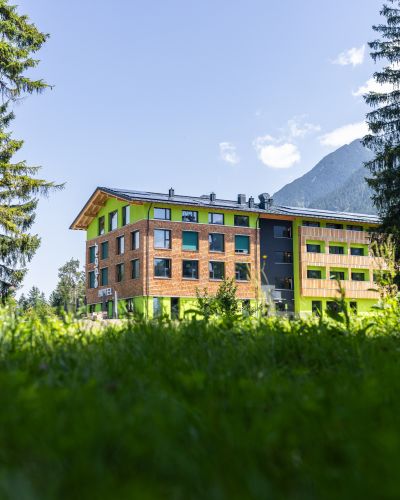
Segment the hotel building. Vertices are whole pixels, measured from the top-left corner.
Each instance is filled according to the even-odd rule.
[[[224,278],[236,278],[237,296],[244,308],[257,304],[263,296],[267,304],[280,314],[305,315],[336,306],[339,279],[346,293],[346,298],[353,309],[360,313],[368,312],[379,299],[374,282],[374,272],[382,265],[369,251],[370,233],[379,223],[377,216],[281,206],[275,205],[268,194],[261,194],[257,201],[240,193],[235,201],[218,199],[214,193],[198,197],[177,195],[172,188],[165,194],[98,187],[71,225],[71,229],[86,231],[86,300],[90,312],[106,311],[109,317],[115,316],[117,307],[120,314],[126,311],[139,313],[149,318],[162,314],[173,318],[182,317],[196,306],[196,291],[207,289],[209,294],[215,293]]]

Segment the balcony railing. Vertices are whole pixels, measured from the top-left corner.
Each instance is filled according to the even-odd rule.
[[[328,279],[310,279],[304,278],[302,282],[301,292],[303,296],[314,297],[335,298],[340,295],[337,281]],[[376,285],[371,281],[361,281],[341,280],[341,285],[345,291],[347,298],[358,299],[362,298],[369,299],[379,299],[379,294]]]

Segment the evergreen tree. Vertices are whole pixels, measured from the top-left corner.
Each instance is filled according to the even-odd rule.
[[[384,86],[380,92],[373,91],[364,96],[366,101],[374,110],[366,115],[370,133],[363,140],[364,144],[375,153],[374,159],[366,164],[372,175],[366,180],[373,190],[373,200],[382,219],[381,232],[393,234],[397,249],[397,257],[400,257],[400,0],[388,0],[380,12],[385,19],[384,23],[372,27],[381,37],[369,43],[369,47],[372,49],[371,56],[375,62],[383,60],[386,64],[382,69],[374,73],[374,78],[376,82]]]
[[[26,265],[32,258],[40,243],[40,238],[36,235],[30,235],[29,230],[34,222],[39,195],[47,195],[51,189],[62,187],[35,177],[40,167],[28,166],[25,161],[12,163],[13,155],[21,149],[23,141],[13,140],[7,129],[14,116],[10,106],[25,95],[43,91],[48,85],[42,80],[31,80],[25,72],[37,66],[39,61],[33,58],[33,54],[39,50],[47,39],[47,35],[42,33],[23,15],[19,15],[15,6],[9,5],[7,0],[0,0],[0,92],[1,96],[0,115],[0,298],[4,301],[8,294],[20,284],[26,272]]]
[[[85,292],[85,275],[84,271],[80,270],[80,263],[78,259],[71,258],[67,263],[60,267],[58,273],[59,281],[56,288],[50,296],[50,302],[51,306],[61,309],[62,308],[68,312],[76,312],[78,307],[82,306],[84,302]]]

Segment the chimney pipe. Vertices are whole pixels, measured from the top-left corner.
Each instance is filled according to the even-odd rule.
[[[169,198],[172,198],[173,197],[175,193],[173,188],[171,187],[169,190]]]
[[[210,200],[211,202],[215,202],[216,198],[216,195],[213,191],[210,195]]]
[[[254,198],[251,196],[249,199],[248,204],[249,208],[254,208],[255,204],[254,203]]]
[[[238,194],[238,204],[242,205],[246,203],[246,195],[244,194]]]

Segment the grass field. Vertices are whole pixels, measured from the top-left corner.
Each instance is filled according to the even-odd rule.
[[[173,324],[169,323],[131,324],[99,331],[77,324],[51,319],[44,323],[34,318],[17,318],[4,311],[0,324],[0,499],[215,499],[319,499],[398,498],[400,489],[400,314],[393,312],[347,326],[333,322],[268,320],[262,323],[240,322],[232,325],[196,323]]]

